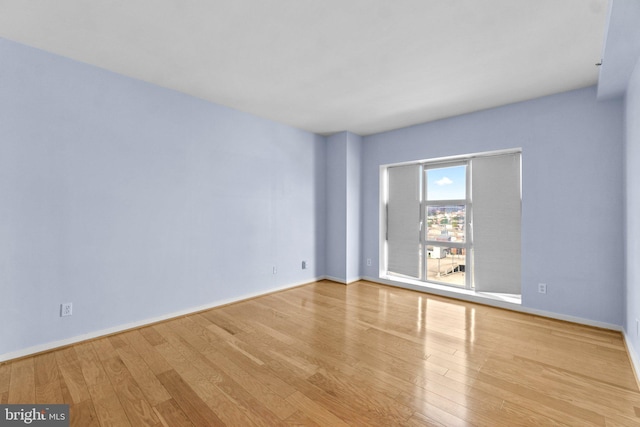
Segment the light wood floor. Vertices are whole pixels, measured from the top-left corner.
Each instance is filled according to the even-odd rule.
[[[346,286],[330,282],[320,282],[0,365],[0,403],[69,403],[73,426],[183,426],[368,425],[519,426],[523,425],[640,426],[640,396],[620,333],[612,332],[364,282]]]

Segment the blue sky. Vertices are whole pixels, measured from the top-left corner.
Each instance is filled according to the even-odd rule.
[[[462,199],[466,199],[466,165],[447,167],[427,170],[427,194],[428,200],[441,200]]]

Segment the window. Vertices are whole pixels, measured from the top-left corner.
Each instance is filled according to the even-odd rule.
[[[401,165],[391,165],[383,168],[384,183],[382,196],[384,233],[382,244],[384,249],[383,276],[399,277],[454,286],[484,292],[520,294],[520,219],[521,213],[520,152],[501,152]]]
[[[423,227],[424,232],[421,236],[426,253],[424,277],[427,281],[444,283],[457,286],[467,287],[467,265],[468,241],[466,237],[467,227],[467,216],[469,202],[467,180],[467,161],[460,163],[448,163],[422,166],[424,175],[423,216],[426,221],[426,227]]]

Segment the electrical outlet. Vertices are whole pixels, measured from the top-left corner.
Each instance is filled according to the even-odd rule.
[[[636,337],[640,336],[640,323],[639,319],[636,318]]]
[[[367,266],[371,266],[372,265],[372,261],[371,258],[367,258],[366,260],[366,264]]]
[[[307,264],[306,261],[302,261],[302,269],[306,269],[307,268]]]
[[[547,292],[547,285],[544,283],[539,283],[538,286],[538,292],[542,294],[546,294]]]
[[[277,267],[275,266],[273,266],[273,273],[274,275],[277,274]]]
[[[67,316],[71,316],[72,314],[72,303],[62,303],[60,307],[60,316],[62,317]]]

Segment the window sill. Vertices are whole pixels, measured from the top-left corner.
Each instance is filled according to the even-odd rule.
[[[467,300],[487,303],[490,301],[518,305],[522,303],[521,295],[517,294],[508,294],[484,292],[478,292],[471,290],[433,283],[420,281],[396,276],[381,275],[379,279],[383,283],[395,286],[403,284],[414,290],[421,290],[445,296]]]

